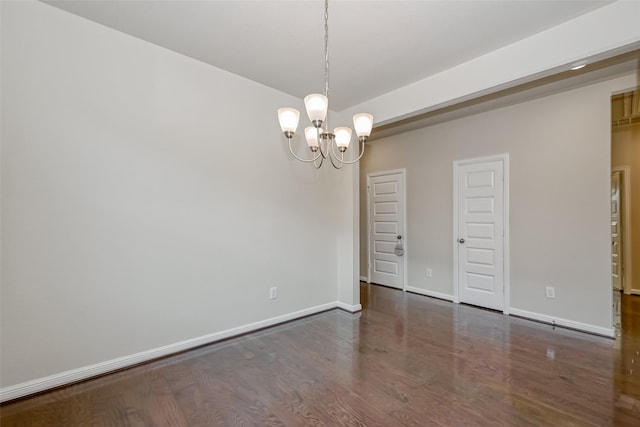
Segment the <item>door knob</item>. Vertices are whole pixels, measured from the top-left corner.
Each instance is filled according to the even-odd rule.
[[[461,244],[465,243],[465,239],[464,238],[460,238],[459,237],[458,242]]]
[[[398,239],[396,244],[394,250],[395,255],[399,256],[403,256],[404,254],[404,250],[401,239],[402,239],[401,235],[397,235],[397,239]]]

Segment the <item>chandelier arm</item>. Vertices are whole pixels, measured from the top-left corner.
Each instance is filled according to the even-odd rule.
[[[317,128],[318,138],[318,143],[319,151],[323,158],[327,158],[330,154],[328,149],[327,149],[323,150],[323,138],[320,137],[322,128]],[[328,148],[328,145],[326,145],[328,140],[325,140],[325,146]]]
[[[359,156],[355,160],[349,161],[342,160],[341,162],[344,164],[354,164],[358,162],[363,156],[365,149],[365,143],[364,141],[360,141],[361,143],[361,148]]]
[[[343,159],[344,158],[343,153],[336,152],[336,146],[335,144],[331,144],[331,150],[334,158],[341,163],[345,163],[343,161]],[[341,154],[342,154],[342,156],[340,155]]]
[[[332,154],[334,155],[330,155],[329,158],[331,161],[332,166],[336,169],[340,169],[343,167],[344,163],[337,157],[335,153]],[[336,161],[339,162],[339,167],[334,160],[334,157]]]
[[[315,158],[313,164],[316,169],[318,169],[322,166],[324,159],[323,157],[319,156],[320,161],[318,165],[318,162],[317,164]],[[316,159],[318,158],[317,156]]]
[[[293,152],[291,144],[292,140],[292,138],[288,138],[288,145],[290,153],[298,160],[302,162],[308,163],[313,162],[314,162],[315,165],[315,161],[320,157],[320,154],[317,154],[314,158],[310,159],[303,159],[299,157]]]

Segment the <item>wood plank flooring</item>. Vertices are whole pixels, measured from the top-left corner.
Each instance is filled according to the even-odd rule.
[[[30,426],[640,426],[640,369],[635,369],[640,360],[640,297],[623,297],[623,336],[615,340],[558,328],[463,305],[459,305],[377,286],[361,285],[363,312],[355,314],[334,310],[36,396],[4,404],[0,409],[0,426]]]

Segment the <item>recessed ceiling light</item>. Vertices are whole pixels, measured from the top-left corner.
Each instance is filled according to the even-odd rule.
[[[587,65],[587,61],[586,60],[582,60],[573,63],[570,68],[570,70],[578,70],[586,66]]]

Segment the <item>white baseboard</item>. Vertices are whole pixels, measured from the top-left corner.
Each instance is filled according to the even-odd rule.
[[[357,312],[362,311],[362,308],[361,304],[351,305],[346,304],[339,301],[337,303],[337,307],[343,310],[353,313]]]
[[[365,282],[367,283],[369,282],[367,277],[363,276],[360,276],[360,280],[361,282]]]
[[[40,378],[0,389],[0,403],[76,382],[141,363],[200,346],[208,344],[275,325],[339,307],[350,312],[355,312],[363,309],[359,304],[352,306],[338,302],[329,303],[305,309],[257,322],[206,335],[122,357]]]
[[[510,307],[509,312],[510,315],[543,322],[577,330],[594,334],[600,335],[611,338],[615,338],[615,331],[612,327],[611,329],[583,323],[561,318],[558,318],[551,316]]]
[[[406,291],[423,295],[440,299],[448,301],[453,301],[453,296],[451,295],[441,293],[427,290],[410,286],[407,286],[405,289]]]
[[[583,323],[561,318],[558,318],[524,310],[509,307],[503,311],[506,314],[556,325],[581,331],[613,338],[615,337],[615,330]],[[452,295],[444,294],[415,287],[407,286],[406,291],[423,295],[453,302],[454,299]]]

